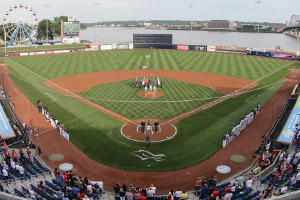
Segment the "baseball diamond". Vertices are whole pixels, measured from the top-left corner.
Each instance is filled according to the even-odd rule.
[[[196,170],[193,166],[208,162],[216,156],[229,151],[222,149],[222,142],[224,134],[232,128],[244,116],[259,103],[263,108],[280,87],[287,87],[284,83],[284,79],[289,73],[289,69],[297,67],[297,63],[291,61],[251,56],[217,53],[164,50],[124,50],[118,51],[85,52],[55,55],[6,58],[5,62],[9,70],[8,76],[27,98],[34,106],[39,99],[69,130],[71,144],[66,144],[68,149],[64,149],[62,145],[65,141],[59,141],[58,137],[50,134],[51,130],[39,126],[40,133],[45,138],[35,142],[39,144],[47,143],[46,151],[50,156],[60,150],[65,151],[65,158],[75,152],[82,156],[88,156],[95,167],[91,170],[87,170],[79,160],[74,162],[74,170],[83,172],[83,168],[94,177],[98,177],[111,167],[124,170],[138,172],[134,178],[130,179],[134,182],[144,176],[143,172],[164,174],[170,171],[188,169],[192,171]],[[229,173],[234,174],[238,169],[247,166],[251,160],[255,146],[266,132],[250,126],[249,131],[245,131],[227,148],[233,150],[233,146],[250,145],[248,151],[239,149],[238,155],[245,156],[246,162],[238,164],[231,164],[237,167]],[[156,90],[164,95],[155,98],[146,98],[139,95],[143,88],[132,88],[131,84],[138,74],[139,79],[152,75],[160,78],[164,85]],[[138,127],[141,120],[154,122],[158,120],[160,129],[159,133],[152,133],[143,134]],[[27,123],[37,123],[38,114],[31,113],[23,118]],[[145,139],[148,134],[151,138],[151,144],[146,158],[140,155],[145,155],[146,148]],[[263,111],[253,123],[267,119]],[[105,177],[109,186],[117,179]],[[22,97],[14,94],[13,101],[20,102]],[[50,166],[58,164],[46,158]],[[219,159],[220,163],[230,158],[224,157]],[[144,54],[151,54],[150,58],[145,58]],[[147,69],[142,69],[143,64],[147,64]],[[156,181],[162,176],[158,176],[152,181]],[[96,170],[101,165],[102,169]]]

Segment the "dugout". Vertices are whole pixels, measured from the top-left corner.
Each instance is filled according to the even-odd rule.
[[[280,150],[287,149],[288,145],[289,144],[283,143],[277,140],[287,121],[295,104],[297,99],[291,98],[287,101],[287,102],[285,106],[274,124],[269,132],[266,136],[265,138],[265,142],[259,146],[255,153],[257,155],[258,155],[262,152],[265,151],[265,146],[267,143],[267,141],[272,141],[272,145],[271,145],[270,149],[275,149]]]

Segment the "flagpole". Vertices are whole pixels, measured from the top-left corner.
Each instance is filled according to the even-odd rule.
[[[6,31],[4,31],[4,35],[5,47],[5,58],[6,56]]]

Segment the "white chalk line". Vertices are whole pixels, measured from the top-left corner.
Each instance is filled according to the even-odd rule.
[[[27,70],[38,77],[39,77],[47,82],[51,83],[52,84],[58,88],[59,88],[64,91],[70,94],[74,97],[82,100],[100,109],[100,110],[104,110],[106,112],[118,117],[126,121],[137,125],[138,124],[134,122],[125,117],[120,115],[99,105],[87,100],[87,99],[84,98],[71,92],[60,86],[47,79],[36,73],[24,66],[19,63],[15,62],[15,61],[8,58],[10,60]]]
[[[173,137],[168,137],[165,139],[158,141],[151,141],[151,143],[158,143],[166,141],[171,139],[177,135],[177,129],[175,125],[171,124],[171,127],[172,125],[175,131],[175,133],[171,136]],[[126,136],[123,132],[123,128],[128,124],[124,124],[121,128],[120,131],[121,135],[122,135],[126,138],[132,141],[143,143],[147,142],[145,141],[136,140]],[[162,133],[157,133],[160,134]]]
[[[272,75],[291,65],[291,64],[295,64],[292,62],[288,64],[264,77],[261,78],[245,86],[244,87],[237,90],[228,95],[221,97],[218,99],[214,101],[199,107],[188,112],[180,115],[176,117],[169,120],[168,121],[161,124],[162,125],[166,124],[183,117],[187,115],[191,114],[201,109],[204,110],[205,110],[215,105],[224,101],[225,100],[229,99],[230,97],[242,94],[238,92],[240,91],[266,78],[267,78]]]
[[[50,101],[57,101],[57,99],[50,94],[48,93],[44,93],[44,94],[49,96],[52,100]]]

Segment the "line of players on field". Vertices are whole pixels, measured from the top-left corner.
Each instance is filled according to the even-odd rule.
[[[223,148],[227,146],[234,138],[234,137],[239,135],[247,126],[247,125],[251,123],[256,115],[259,114],[260,106],[260,104],[258,104],[255,108],[242,119],[241,119],[240,123],[235,126],[232,130],[227,132],[224,136],[223,141]]]

